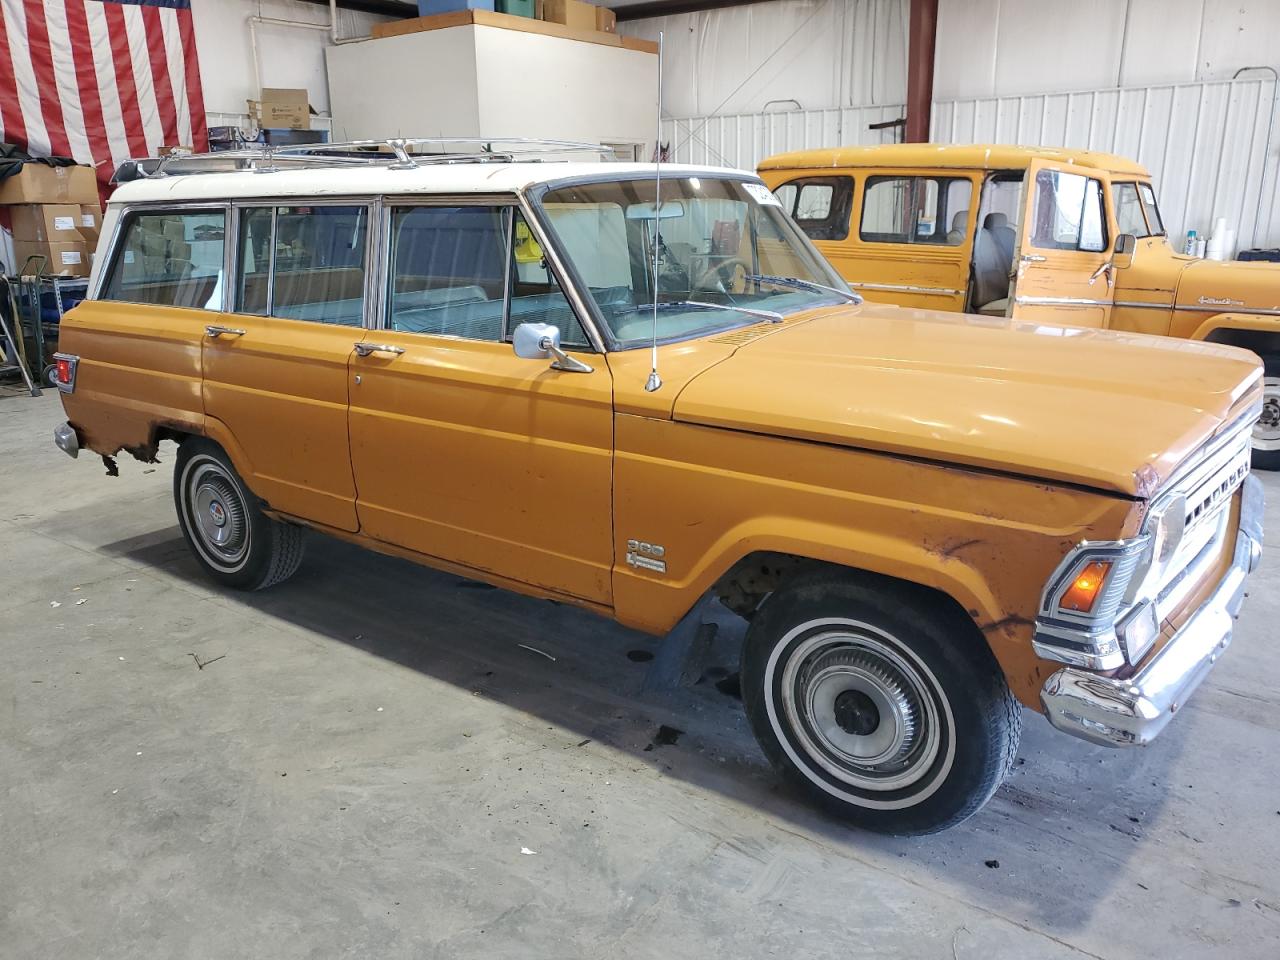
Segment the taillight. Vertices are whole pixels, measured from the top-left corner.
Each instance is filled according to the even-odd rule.
[[[74,392],[78,357],[73,355],[59,353],[54,355],[55,367],[53,372],[54,383],[62,392],[69,393]]]

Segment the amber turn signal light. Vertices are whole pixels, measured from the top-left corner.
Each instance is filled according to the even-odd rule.
[[[1112,564],[1107,561],[1091,561],[1078,570],[1071,584],[1062,596],[1058,607],[1063,610],[1086,613],[1091,611],[1105,581]]]

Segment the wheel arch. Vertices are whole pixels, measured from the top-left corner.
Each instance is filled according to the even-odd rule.
[[[1280,355],[1280,318],[1255,314],[1225,313],[1210,316],[1193,333],[1191,339],[1240,347],[1250,350],[1261,356]]]

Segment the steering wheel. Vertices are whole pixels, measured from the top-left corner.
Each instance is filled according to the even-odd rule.
[[[754,272],[751,264],[743,258],[731,257],[709,265],[699,276],[694,289],[713,289],[718,285],[722,285],[725,292],[740,293],[744,291],[746,286],[746,277]]]

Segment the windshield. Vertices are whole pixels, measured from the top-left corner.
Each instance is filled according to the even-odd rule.
[[[767,188],[755,183],[708,178],[662,176],[660,205],[656,204],[653,178],[592,183],[549,190],[540,203],[550,227],[621,350],[648,344],[653,334],[653,303],[658,302],[657,339],[675,340],[732,327],[779,319],[790,313],[851,298],[847,287],[797,230]]]

